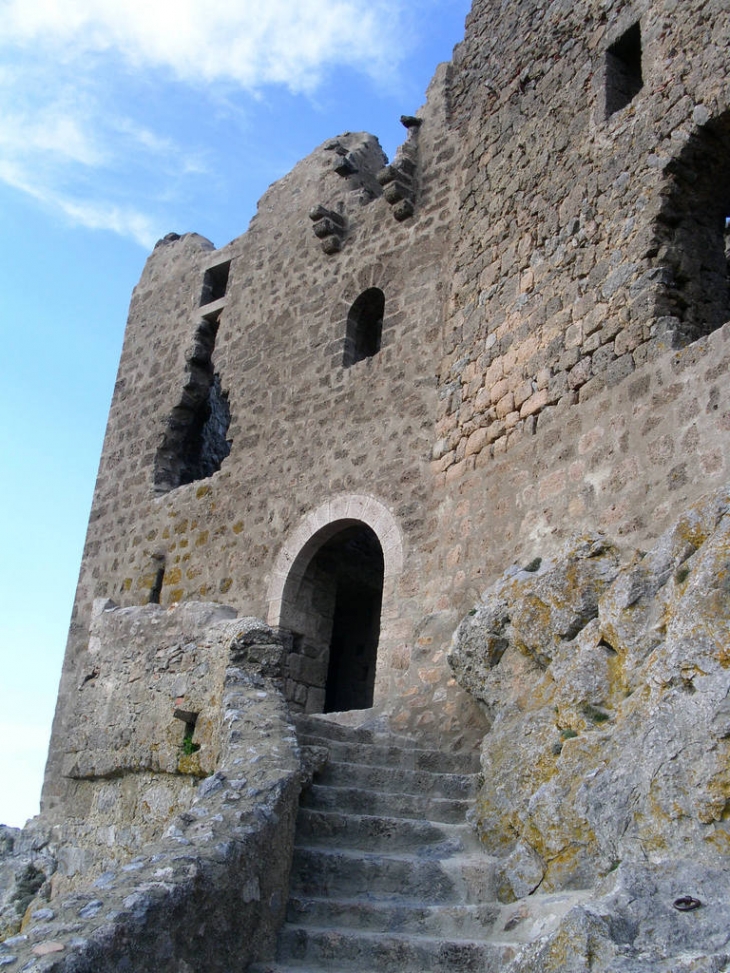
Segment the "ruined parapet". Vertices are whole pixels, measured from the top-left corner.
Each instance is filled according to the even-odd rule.
[[[321,248],[324,253],[330,255],[338,253],[346,240],[351,222],[357,222],[356,207],[366,206],[382,194],[377,175],[385,161],[385,157],[376,139],[364,133],[345,133],[337,138],[326,142],[323,147],[324,163],[323,173],[333,173],[339,178],[339,185],[327,181],[327,203],[318,203],[309,212],[315,237],[321,241]]]
[[[137,776],[131,768],[120,769],[106,783],[117,785],[114,793],[106,791],[104,803],[95,798],[93,776],[77,784],[77,797],[86,807],[90,826],[98,829],[97,845],[83,848],[83,834],[66,819],[55,828],[49,848],[58,863],[57,875],[27,900],[22,928],[0,944],[0,964],[11,969],[75,972],[153,968],[172,973],[204,963],[209,970],[227,972],[234,954],[241,966],[269,955],[286,899],[294,823],[301,778],[296,739],[280,689],[282,643],[264,623],[248,618],[214,623],[208,630],[209,645],[224,662],[220,686],[211,694],[216,700],[218,732],[215,744],[218,755],[214,768],[202,782],[184,766],[185,745],[179,746],[179,776],[187,776],[193,784],[187,799],[178,802],[166,827],[126,856],[115,844],[124,832],[112,824],[112,816],[132,827],[146,817],[155,781],[139,795],[139,803],[117,808],[131,797],[124,783]],[[127,611],[141,636],[155,630],[149,608]],[[78,864],[87,850],[90,860],[82,874],[62,876],[70,857]],[[105,862],[99,850],[104,834],[109,842]],[[167,706],[171,716],[176,700],[170,699]]]

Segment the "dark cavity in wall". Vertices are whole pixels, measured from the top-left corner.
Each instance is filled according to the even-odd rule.
[[[215,267],[208,269],[205,273],[200,302],[201,306],[211,303],[224,297],[226,293],[230,268],[230,260]]]
[[[212,358],[220,316],[211,316],[203,319],[197,327],[192,350],[186,366],[185,382],[180,400],[168,418],[163,441],[157,453],[154,471],[154,486],[158,494],[167,492],[179,486],[207,478],[220,469],[222,462],[230,453],[231,443],[226,438],[230,422],[230,411],[227,392],[222,389],[220,375],[215,372]]]
[[[293,708],[314,712],[328,712],[372,707],[380,626],[384,571],[383,552],[377,537],[369,527],[361,523],[343,522],[325,527],[318,547],[307,555],[308,563],[303,573],[287,583],[281,622],[282,628],[292,633],[291,651],[287,660],[285,690]]]
[[[665,321],[675,347],[681,347],[715,330],[730,320],[730,289],[728,221],[730,214],[730,111],[697,129],[667,169],[668,179],[656,228],[657,261],[662,270],[656,315]]]
[[[369,288],[360,295],[350,308],[347,319],[343,359],[343,367],[347,368],[362,360],[375,356],[380,351],[381,345],[385,298],[383,292],[377,288]]]
[[[164,580],[165,568],[165,562],[164,555],[154,555],[152,565],[155,575],[154,581],[149,594],[149,604],[159,604]]]
[[[642,50],[640,24],[636,22],[616,41],[606,51],[606,76],[605,99],[606,119],[628,105],[643,87],[642,62]]]

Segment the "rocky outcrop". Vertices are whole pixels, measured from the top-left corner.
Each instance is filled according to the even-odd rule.
[[[458,682],[482,702],[491,724],[481,749],[484,783],[478,798],[475,823],[486,851],[501,856],[500,896],[506,901],[524,899],[534,893],[595,887],[594,902],[571,913],[554,937],[531,946],[513,970],[720,970],[730,961],[727,906],[730,794],[730,492],[722,491],[690,509],[648,552],[637,552],[627,560],[601,535],[581,536],[558,556],[509,570],[457,629],[449,660]]]
[[[57,867],[57,861],[49,849],[49,835],[47,827],[28,827],[21,829],[0,825],[0,941],[18,931],[26,909],[44,887],[49,888],[50,879]]]

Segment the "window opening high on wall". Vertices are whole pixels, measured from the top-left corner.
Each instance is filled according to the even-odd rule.
[[[374,356],[380,351],[381,345],[385,298],[383,292],[378,288],[369,288],[360,295],[352,305],[348,314],[343,357],[343,367],[348,368],[360,361]]]
[[[643,87],[642,62],[642,48],[640,24],[637,22],[609,47],[606,53],[606,66],[605,108],[607,118],[628,105]]]

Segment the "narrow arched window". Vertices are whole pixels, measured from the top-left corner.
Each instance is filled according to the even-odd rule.
[[[352,305],[348,314],[343,355],[343,367],[348,368],[361,360],[375,356],[380,351],[381,345],[385,298],[383,292],[377,288],[369,288],[360,295]]]

